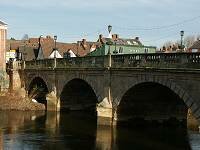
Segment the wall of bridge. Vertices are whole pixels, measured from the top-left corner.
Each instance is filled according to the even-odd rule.
[[[200,81],[196,79],[198,79],[198,74],[192,74],[189,72],[184,71],[180,72],[177,72],[173,70],[169,71],[163,70],[157,70],[152,71],[151,69],[147,70],[140,69],[128,70],[127,71],[122,69],[123,70],[116,70],[112,72],[112,80],[111,84],[112,94],[113,105],[114,107],[119,105],[122,98],[127,91],[131,88],[139,84],[148,82],[157,83],[163,86],[167,87],[181,98],[187,106],[189,108],[192,110],[193,114],[196,118],[200,120],[200,105],[199,96],[198,94],[200,90]]]
[[[60,59],[55,62],[54,60],[32,61],[26,63],[23,67],[23,82],[27,91],[33,78],[39,77],[44,80],[48,88],[49,94],[47,95],[49,104],[47,109],[59,111],[60,107],[60,95],[65,85],[74,79],[80,79],[84,81],[89,85],[90,85],[96,95],[98,103],[97,106],[97,110],[100,116],[113,117],[121,101],[124,94],[131,88],[139,84],[149,82],[156,83],[169,88],[172,91],[179,96],[192,111],[195,117],[200,120],[200,106],[199,93],[200,89],[199,70],[198,72],[200,54],[153,54],[141,55],[118,55],[110,57],[106,56],[102,57],[74,58],[68,60]]]
[[[200,90],[200,80],[198,80],[198,74],[193,73],[184,71],[180,72],[177,72],[173,70],[169,71],[164,70],[138,69],[116,69],[106,70],[108,69],[94,70],[91,69],[87,70],[64,70],[25,70],[25,86],[27,91],[31,82],[34,78],[39,77],[43,79],[47,85],[49,92],[55,94],[54,100],[56,99],[57,103],[49,104],[49,110],[55,110],[59,111],[60,107],[59,97],[65,85],[70,81],[74,79],[80,79],[84,81],[90,85],[96,95],[99,105],[99,109],[101,116],[107,116],[112,115],[112,111],[116,111],[125,93],[131,88],[138,84],[150,82],[159,84],[167,87],[179,96],[192,111],[194,115],[197,119],[200,119],[200,109],[199,96],[198,94]],[[108,112],[105,108],[109,109]]]

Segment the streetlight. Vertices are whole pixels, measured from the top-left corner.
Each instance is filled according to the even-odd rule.
[[[106,42],[107,45],[109,45],[108,54],[109,56],[111,54],[110,49],[110,45],[112,45],[113,44],[111,40],[110,41],[111,37],[110,35],[112,28],[112,26],[110,25],[108,25],[109,39],[110,37],[109,41]]]
[[[57,37],[58,36],[54,35],[54,58],[56,58],[56,43]]]
[[[109,35],[111,33],[112,27],[111,25],[108,25],[108,29]]]
[[[183,41],[184,31],[182,31],[184,30],[180,31],[181,41],[181,51],[183,51]]]

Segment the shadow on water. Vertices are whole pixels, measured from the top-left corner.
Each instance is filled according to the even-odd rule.
[[[117,129],[116,130],[116,140],[115,146],[117,146],[113,149],[122,150],[127,149],[127,150],[131,147],[135,149],[146,150],[191,150],[190,145],[188,141],[188,138],[187,129],[182,127],[177,127],[177,128],[158,126],[160,127],[156,127],[150,126],[152,127],[138,128],[127,128],[121,127]]]
[[[59,117],[59,124],[57,127],[57,131],[52,137],[54,140],[52,142],[48,142],[45,144],[43,144],[42,149],[55,150],[55,149],[64,150],[68,149],[73,150],[91,150],[95,149],[96,129],[97,129],[96,124],[96,116],[91,115],[91,114],[80,112],[76,112],[74,113],[61,113]]]
[[[10,149],[19,150],[23,149],[30,150],[56,150],[54,149],[63,150],[127,150],[133,149],[140,150],[190,150],[190,146],[188,140],[187,129],[182,127],[173,128],[161,126],[153,127],[154,126],[140,127],[117,127],[101,126],[97,125],[97,119],[94,115],[86,114],[82,112],[72,113],[51,113],[49,112],[46,114],[42,112],[38,113],[32,112],[0,112],[0,149]]]

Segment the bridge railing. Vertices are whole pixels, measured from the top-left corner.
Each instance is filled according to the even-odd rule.
[[[56,59],[56,68],[103,68],[104,66],[104,62],[105,58],[103,56],[100,56],[96,57],[77,57],[62,59],[64,58],[58,59]]]
[[[122,55],[116,55],[112,56],[112,68],[119,68],[128,67],[139,68],[149,67],[156,68],[183,68],[200,69],[200,53],[155,53],[157,54],[154,53],[150,54],[142,54]]]
[[[63,68],[104,68],[107,58],[108,57],[99,56],[101,57],[83,57],[65,58],[48,59],[38,60],[26,61],[25,64],[25,69],[36,69],[36,68],[40,69],[44,69]]]
[[[20,61],[9,61],[6,65],[6,69],[9,70],[18,70],[22,69],[22,62]]]
[[[60,69],[67,68],[103,68],[111,66],[113,68],[171,68],[178,69],[176,68],[185,69],[183,68],[192,69],[200,69],[200,53],[153,53],[151,54],[138,54],[116,55],[112,55],[110,58],[107,54],[107,56],[80,57],[70,58],[63,59],[65,58],[49,59],[28,61],[26,61],[24,65],[26,70],[27,69],[51,69],[56,68]],[[111,58],[111,60],[108,59]]]
[[[26,61],[24,65],[25,69],[37,69],[35,68],[41,69],[39,68],[44,69],[50,69],[54,68],[54,66],[55,64],[53,59],[44,59],[42,60],[38,60]]]

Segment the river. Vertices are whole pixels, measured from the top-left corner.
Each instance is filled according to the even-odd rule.
[[[106,126],[97,125],[96,117],[80,112],[78,113],[60,113],[62,114],[51,113],[45,114],[45,112],[34,112],[12,111],[0,111],[0,150],[200,150],[200,133],[193,131],[189,131],[185,128],[182,127],[172,128],[160,126],[154,127],[134,127],[130,128],[124,127],[115,127],[113,128]]]

